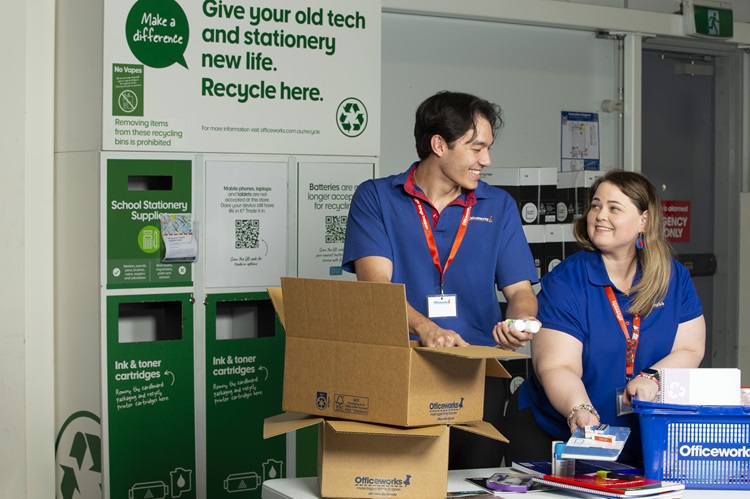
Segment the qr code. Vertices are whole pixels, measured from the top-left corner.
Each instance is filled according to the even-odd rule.
[[[347,216],[325,216],[325,239],[326,243],[344,243],[346,227]]]
[[[253,219],[251,220],[235,220],[235,249],[253,249],[259,247],[259,219]]]

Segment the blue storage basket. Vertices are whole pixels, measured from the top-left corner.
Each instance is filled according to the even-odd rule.
[[[663,404],[633,400],[633,411],[638,413],[640,422],[645,474],[647,478],[685,483],[686,488],[703,489],[750,489],[750,406],[702,406]]]

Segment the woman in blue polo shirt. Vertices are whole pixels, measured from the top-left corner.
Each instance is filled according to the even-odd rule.
[[[567,440],[576,427],[602,423],[631,427],[631,434],[620,460],[641,460],[641,449],[637,414],[617,416],[616,389],[625,387],[624,402],[629,403],[632,395],[644,400],[655,400],[659,389],[658,369],[665,367],[697,368],[703,357],[705,345],[705,323],[700,302],[687,269],[674,259],[664,236],[661,205],[654,187],[645,176],[634,172],[610,171],[589,189],[585,214],[573,224],[575,236],[585,249],[567,258],[542,279],[538,316],[544,326],[534,340],[532,355],[534,370],[510,401],[505,426],[515,428],[517,437],[507,448],[506,462],[538,459],[549,460],[551,440]]]

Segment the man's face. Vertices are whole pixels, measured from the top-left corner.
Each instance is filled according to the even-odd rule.
[[[445,147],[441,160],[441,172],[455,184],[466,190],[472,190],[477,188],[482,169],[491,165],[489,152],[493,141],[492,129],[488,120],[482,117],[477,117],[476,124],[476,136],[474,130],[470,130],[455,142],[452,149]]]

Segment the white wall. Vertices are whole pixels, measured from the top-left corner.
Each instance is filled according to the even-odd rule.
[[[0,45],[4,47],[2,61],[4,78],[0,79],[0,91],[3,95],[0,125],[0,148],[4,155],[0,171],[0,257],[3,263],[0,284],[0,497],[29,498],[54,496],[54,449],[53,328],[53,260],[52,243],[53,231],[52,188],[53,182],[54,0],[28,0],[4,4]]]
[[[496,138],[491,154],[494,167],[560,167],[560,111],[599,112],[602,100],[616,98],[616,44],[610,40],[597,39],[593,32],[385,13],[382,22],[382,113],[380,174],[385,175],[404,171],[416,157],[413,133],[414,113],[420,101],[440,90],[456,90],[475,94],[499,104],[503,108],[505,127]],[[615,167],[616,114],[600,113],[602,169]]]
[[[24,154],[25,140],[23,124],[25,89],[25,55],[23,51],[5,50],[3,54],[3,64],[6,68],[5,74],[14,74],[22,77],[0,78],[0,90],[4,96],[18,96],[12,99],[4,98],[2,102],[2,119],[0,123],[0,150],[4,151],[3,163],[0,167],[0,254],[2,258],[2,278],[0,282],[0,373],[0,497],[25,497],[25,426],[24,338],[25,334],[24,265]],[[0,44],[5,47],[19,47],[13,40],[25,38],[25,22],[12,23],[0,32]],[[25,15],[25,4],[13,3],[5,7],[5,15],[12,19],[23,19]]]

